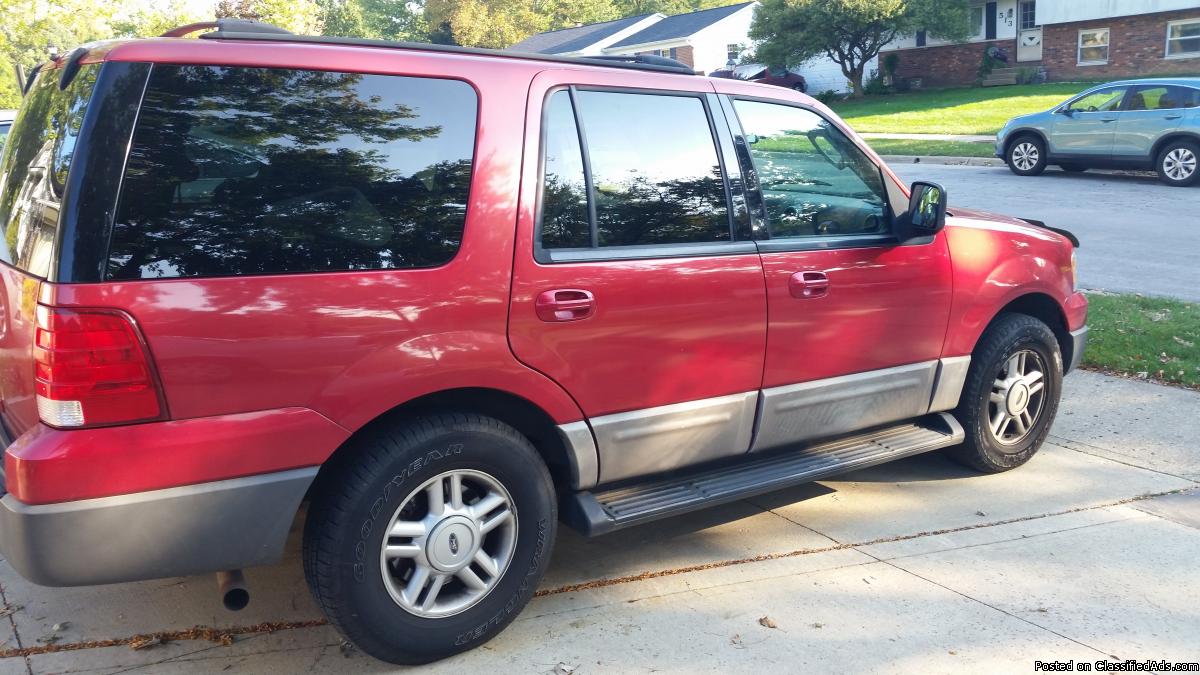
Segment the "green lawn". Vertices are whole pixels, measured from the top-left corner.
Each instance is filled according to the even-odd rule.
[[[1084,366],[1143,378],[1149,378],[1200,389],[1200,305],[1181,301],[1124,294],[1114,295],[1089,293],[1089,340],[1084,357]]]
[[[977,87],[920,91],[836,102],[831,106],[847,123],[859,132],[951,134],[994,134],[1013,116],[1046,110],[1092,85],[1083,83],[1049,83],[1037,85],[1022,85],[982,88]]]
[[[874,138],[865,140],[880,155],[946,156],[959,157],[994,157],[994,144],[953,141],[933,141],[898,139],[883,139]]]

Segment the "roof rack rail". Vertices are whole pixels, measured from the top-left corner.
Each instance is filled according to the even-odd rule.
[[[229,33],[293,35],[290,31],[264,22],[253,20],[230,18],[224,18],[213,21],[198,22],[178,27],[163,33],[158,37],[183,37],[197,31],[216,28],[215,34]]]
[[[695,72],[690,66],[678,60],[662,56],[646,54],[638,54],[634,55],[594,55],[579,58],[586,60],[599,60],[638,64],[645,64],[676,69],[691,74]]]
[[[258,22],[242,22],[252,24],[253,30],[245,31],[231,25],[227,28],[200,34],[199,39],[262,41],[374,47],[392,49],[472,55],[627,69],[666,73],[696,75],[694,71],[684,63],[668,58],[648,55],[632,56],[599,56],[577,57],[456,46],[449,45],[354,38],[292,34],[272,26]],[[167,37],[181,37],[180,32],[189,27],[185,26],[163,34]],[[190,32],[201,29],[195,27]]]

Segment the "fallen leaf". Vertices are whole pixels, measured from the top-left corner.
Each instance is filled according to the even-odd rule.
[[[2,609],[0,609],[0,618],[4,617],[9,616],[24,608],[20,605],[7,605]]]
[[[819,629],[824,628],[825,624],[818,622],[810,624],[812,625],[810,626],[815,629]]]
[[[1177,336],[1173,336],[1173,340],[1179,344],[1186,347],[1194,347],[1194,342],[1183,339]]]
[[[758,623],[762,626],[767,628],[774,629],[778,627],[776,623],[768,616],[764,616],[758,619]]]
[[[982,517],[986,517],[987,514],[981,510],[977,511],[975,515]]]
[[[736,648],[741,649],[745,647],[740,636],[740,634],[736,634],[730,639],[730,643]]]
[[[146,636],[134,638],[129,644],[129,647],[133,650],[137,651],[149,648],[158,645],[163,644],[164,640],[158,636]]]
[[[555,675],[568,675],[572,673],[576,670],[577,666],[573,665],[569,665],[560,661],[555,667],[554,671]]]

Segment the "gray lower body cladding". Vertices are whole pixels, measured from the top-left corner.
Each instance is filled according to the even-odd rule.
[[[44,586],[68,586],[100,584],[198,574],[274,563],[279,560],[289,531],[302,498],[318,471],[313,467],[140,493],[44,505],[26,505],[9,494],[0,499],[0,553],[23,577]]]

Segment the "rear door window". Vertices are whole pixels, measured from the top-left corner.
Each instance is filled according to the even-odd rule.
[[[555,92],[548,104],[544,142],[541,246],[545,249],[591,247],[593,243],[600,248],[729,242],[733,239],[725,182],[705,104],[700,96],[577,90],[573,97],[566,91]],[[581,139],[586,155],[580,152]]]
[[[202,66],[154,66],[134,135],[112,237],[107,272],[109,279],[131,279],[427,267],[448,263],[460,246],[466,214],[478,108],[475,90],[464,81],[304,70]]]
[[[61,70],[42,69],[33,84],[12,127],[0,166],[0,221],[4,228],[3,242],[0,246],[0,260],[43,279],[49,274],[59,222],[59,209],[76,142],[96,81],[100,65],[82,65],[64,91],[59,86]]]

